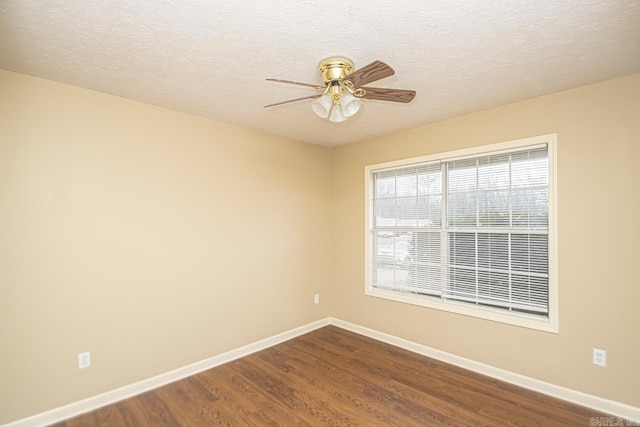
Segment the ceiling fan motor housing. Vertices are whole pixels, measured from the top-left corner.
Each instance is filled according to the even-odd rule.
[[[347,58],[335,56],[337,57],[331,57],[324,60],[320,63],[318,70],[325,84],[327,84],[332,81],[342,80],[342,79],[354,72],[354,66],[352,61]]]

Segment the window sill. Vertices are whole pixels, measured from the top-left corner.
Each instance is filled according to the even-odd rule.
[[[506,313],[502,310],[485,307],[474,306],[460,302],[450,301],[444,302],[435,298],[427,296],[404,294],[393,291],[382,290],[368,287],[365,292],[366,295],[408,304],[420,306],[439,310],[478,318],[546,332],[555,333],[559,333],[557,322],[553,322],[552,319],[543,319],[535,316],[522,313]]]

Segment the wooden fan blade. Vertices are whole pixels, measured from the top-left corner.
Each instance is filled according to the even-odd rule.
[[[278,79],[268,78],[265,80],[274,82],[291,84],[303,86],[310,87],[320,90],[325,90],[325,88],[326,87],[317,85],[293,81]]]
[[[360,97],[367,99],[406,103],[411,102],[414,98],[417,93],[413,90],[409,90],[386,88],[362,87],[360,89],[364,90],[365,94]]]
[[[312,95],[310,96],[293,99],[277,103],[271,104],[264,106],[264,108],[272,107],[275,106],[303,100],[315,98],[322,96],[322,94],[318,94],[316,95]]]
[[[364,85],[392,75],[396,72],[392,68],[385,63],[377,60],[370,64],[353,72],[353,73],[343,79],[343,81],[351,81],[355,89]]]

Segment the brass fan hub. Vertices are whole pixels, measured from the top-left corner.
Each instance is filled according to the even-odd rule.
[[[324,60],[319,64],[318,70],[325,84],[327,84],[332,81],[341,80],[353,73],[354,69],[353,62],[347,58],[335,56],[337,57],[331,57]]]

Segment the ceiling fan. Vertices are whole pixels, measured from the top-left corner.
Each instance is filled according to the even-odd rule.
[[[366,66],[355,71],[353,62],[347,58],[335,56],[325,59],[319,64],[318,71],[324,81],[324,85],[317,85],[287,80],[269,78],[265,80],[275,82],[291,84],[313,88],[322,93],[271,104],[265,106],[265,108],[303,100],[317,98],[311,105],[313,111],[321,118],[328,118],[332,122],[341,122],[357,113],[361,105],[361,99],[366,99],[408,103],[414,99],[416,92],[411,90],[369,87],[363,86],[392,75],[396,72],[385,63],[377,60]]]

